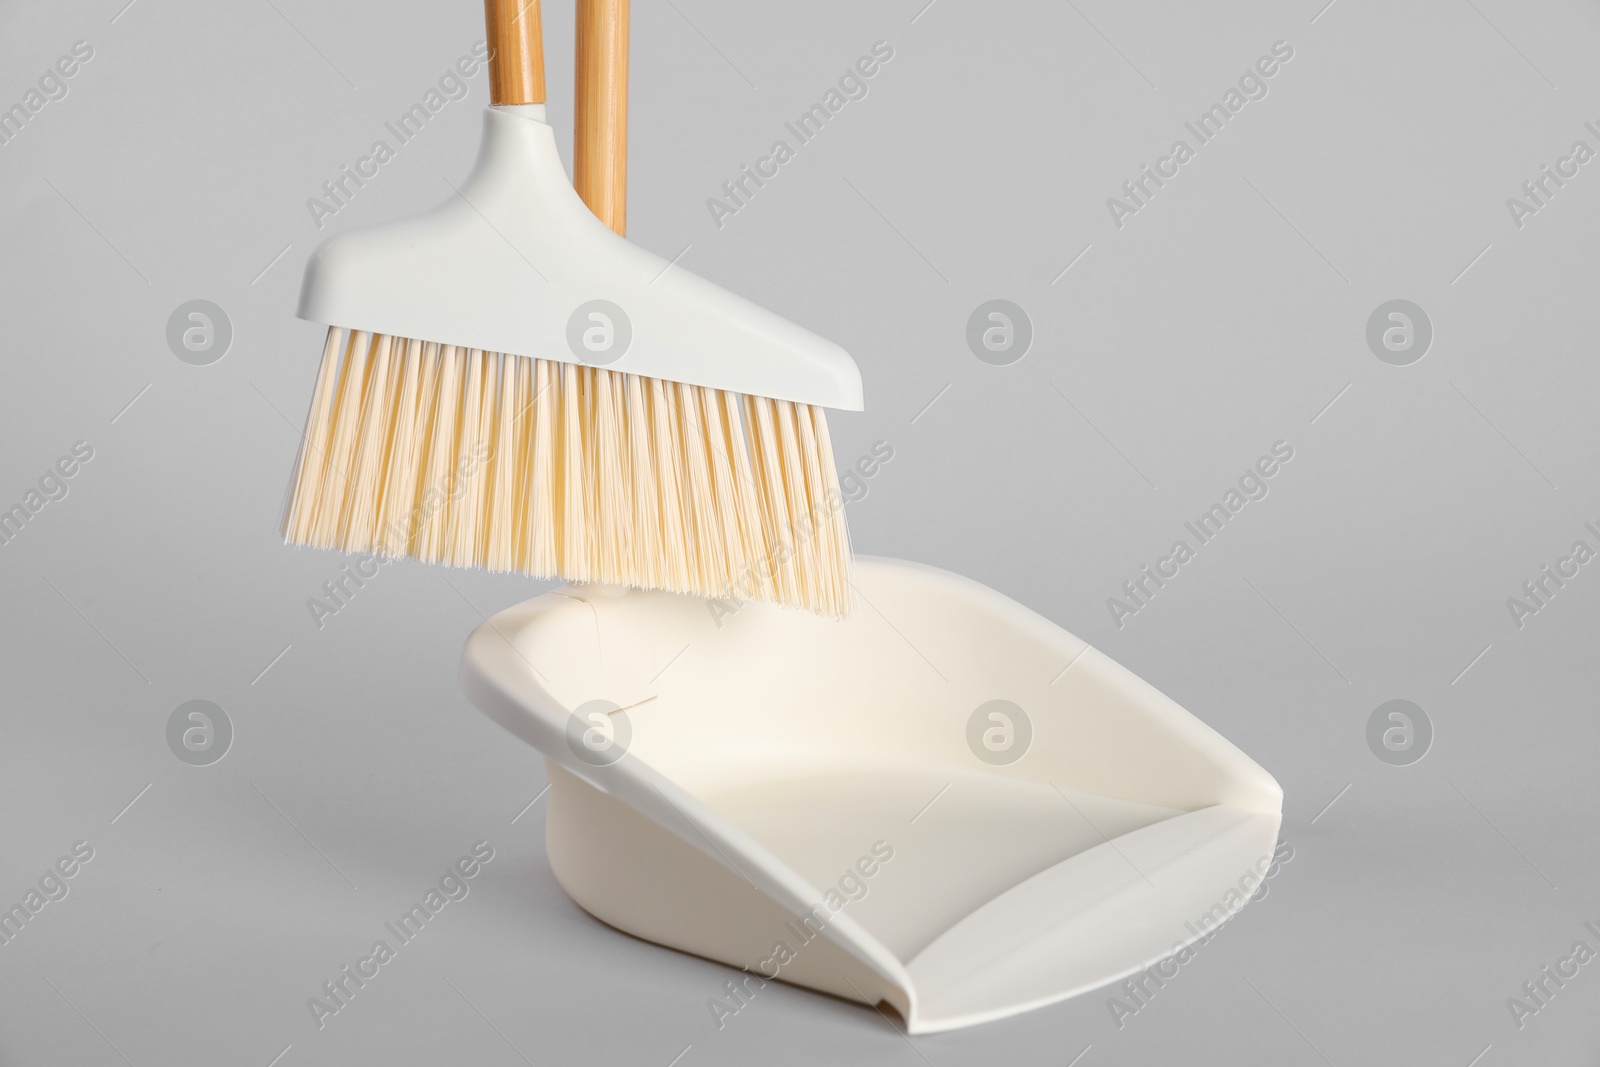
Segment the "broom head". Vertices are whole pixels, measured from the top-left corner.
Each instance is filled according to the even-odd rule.
[[[840,617],[849,609],[849,544],[823,407],[861,409],[860,373],[844,350],[620,238],[591,214],[566,180],[549,126],[529,115],[489,108],[477,166],[451,199],[425,216],[334,237],[318,249],[307,268],[299,314],[330,327],[283,526],[290,543],[582,581],[661,589],[715,599],[777,601]]]

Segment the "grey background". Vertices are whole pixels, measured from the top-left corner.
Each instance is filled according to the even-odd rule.
[[[1,554],[0,900],[10,904],[79,839],[96,855],[0,956],[0,1062],[7,1064],[489,1064],[983,1063],[1590,1064],[1600,1042],[1600,963],[1591,963],[1519,1031],[1505,1002],[1600,920],[1596,700],[1600,564],[1590,564],[1519,630],[1505,602],[1600,518],[1594,307],[1600,162],[1591,163],[1519,230],[1504,202],[1600,119],[1600,14],[1575,0],[986,4],[957,0],[759,5],[710,0],[641,0],[635,5],[630,236],[844,344],[861,362],[869,410],[831,418],[840,467],[887,440],[895,452],[848,514],[857,550],[930,562],[986,582],[1087,639],[1194,711],[1279,777],[1294,856],[1255,903],[1120,1030],[1101,991],[1005,1022],[909,1042],[876,1012],[774,985],[719,1032],[705,1007],[729,971],[621,936],[585,916],[554,883],[543,854],[542,762],[467,705],[454,683],[461,641],[484,616],[540,591],[541,583],[395,563],[318,631],[305,604],[345,561],[280,545],[276,526],[323,335],[292,316],[302,261],[323,235],[430,207],[467,171],[487,93],[483,74],[319,233],[304,204],[482,36],[478,3],[151,0],[35,3],[0,7],[0,104],[8,106],[80,38],[96,55],[0,155],[0,301],[5,343],[0,411],[0,505],[10,507],[79,439],[95,456]],[[497,850],[470,891],[319,1032],[304,1003],[478,839]],[[1294,461],[1124,629],[1105,603],[1279,439],[1293,444]],[[704,203],[881,38],[895,58],[747,207],[718,230]],[[1135,217],[1114,228],[1105,203],[1279,39],[1295,59]],[[965,347],[967,314],[995,297],[1020,303],[1036,330],[1026,359],[989,367]],[[1394,368],[1366,348],[1367,315],[1395,297],[1418,302],[1436,330],[1426,359]],[[1437,736],[1421,763],[1390,767],[1366,747],[1368,715],[1394,697],[1425,708]],[[197,697],[224,707],[236,737],[220,763],[191,767],[166,749],[167,716]],[[168,314],[197,297],[227,309],[235,340],[220,363],[191,367],[166,348]],[[545,10],[553,122],[570,137],[571,13],[559,2]]]

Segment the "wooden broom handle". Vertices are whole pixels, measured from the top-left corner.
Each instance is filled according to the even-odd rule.
[[[574,116],[574,186],[590,210],[618,234],[625,233],[626,210],[627,116],[629,33],[629,0],[577,0],[575,75],[576,89]]]
[[[485,0],[486,37],[490,49],[489,60],[490,100],[493,105],[540,104],[546,100],[540,8],[539,0]]]

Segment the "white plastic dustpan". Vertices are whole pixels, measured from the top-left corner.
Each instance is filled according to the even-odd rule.
[[[1243,905],[1268,869],[1280,824],[1282,792],[1273,778],[1214,731],[1122,667],[1041,617],[976,582],[913,563],[863,557],[855,573],[859,606],[844,623],[754,602],[736,607],[665,594],[569,587],[503,611],[471,634],[462,659],[462,686],[479,708],[546,755],[551,778],[546,842],[553,870],[568,894],[597,918],[642,938],[746,969],[745,989],[774,978],[898,1011],[912,1033],[950,1029],[1008,1016],[1089,990],[1147,967],[1196,940]]]

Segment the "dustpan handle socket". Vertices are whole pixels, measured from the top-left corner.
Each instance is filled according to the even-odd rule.
[[[540,6],[539,0],[485,0],[485,16],[489,54],[489,74],[491,105],[541,104],[546,100]]]

